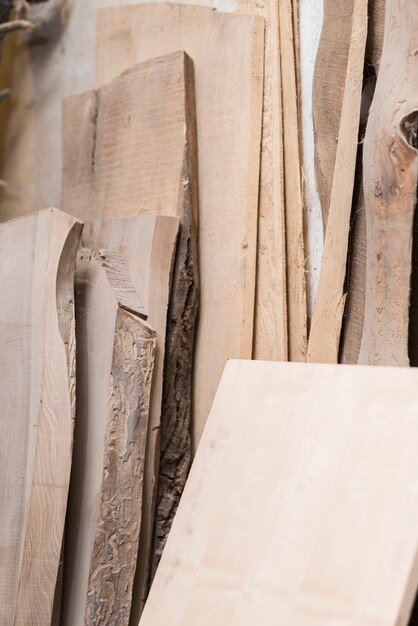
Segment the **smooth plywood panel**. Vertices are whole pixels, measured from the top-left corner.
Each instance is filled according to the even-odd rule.
[[[199,239],[200,299],[193,391],[193,414],[194,446],[198,443],[227,358],[250,358],[252,353],[258,199],[263,82],[264,21],[260,17],[219,13],[208,8],[163,3],[109,8],[98,12],[96,77],[98,85],[102,85],[133,64],[183,48],[193,59],[195,71],[197,128],[199,166]]]
[[[417,371],[408,369],[331,365],[230,361],[226,368],[141,621],[141,626],[211,626],[278,626],[317,626],[327,623],[343,623],[347,625],[406,626],[418,583],[417,557],[418,541],[418,424]]]
[[[2,409],[0,421],[1,459],[0,495],[2,504],[0,514],[0,624],[48,626],[51,622],[52,610],[60,557],[71,465],[75,401],[74,271],[76,253],[82,226],[77,220],[55,209],[48,209],[4,224],[0,226],[0,283],[2,294],[0,301],[0,398]]]

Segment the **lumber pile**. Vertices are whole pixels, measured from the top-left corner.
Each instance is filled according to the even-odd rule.
[[[13,31],[1,50],[0,85],[13,95],[0,111],[0,177],[2,222],[0,226],[0,286],[1,492],[0,626],[271,626],[318,626],[326,623],[371,626],[408,626],[418,586],[418,455],[417,372],[406,366],[418,364],[417,196],[418,178],[418,7],[396,0],[325,0],[315,64],[306,64],[306,6],[296,0],[237,0],[234,12],[180,3],[102,3],[83,5],[95,38],[80,29],[80,42],[88,40],[96,59],[75,52],[88,49],[72,39],[82,0],[33,2],[0,2],[0,36]],[[323,238],[318,285],[306,270],[312,231],[312,189],[316,186]],[[31,164],[44,156],[60,195],[49,210],[29,200],[42,195]],[[70,57],[71,80],[56,81],[56,71]],[[87,61],[95,79],[84,80],[82,62]],[[302,132],[311,118],[312,146]],[[52,122],[42,147],[39,141],[48,118]],[[19,66],[23,53],[36,71]],[[37,98],[33,76],[41,76]]]

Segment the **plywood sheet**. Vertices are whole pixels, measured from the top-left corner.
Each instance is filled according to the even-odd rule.
[[[190,418],[192,365],[197,305],[197,170],[193,69],[190,57],[178,51],[132,67],[99,89],[69,98],[64,104],[64,141],[63,206],[72,213],[86,217],[103,216],[109,217],[159,214],[178,217],[180,221],[179,241],[173,271],[173,288],[169,304],[169,311],[163,310],[168,320],[164,369],[164,383],[161,392],[159,429],[154,431],[147,453],[148,473],[152,480],[145,497],[140,549],[141,586],[145,592],[148,575],[148,557],[151,551],[154,511],[156,505],[156,535],[154,553],[160,553],[187,476],[191,454]]]
[[[3,224],[0,228],[0,281],[2,292],[0,303],[0,395],[2,410],[0,423],[2,468],[0,491],[2,503],[0,518],[0,623],[5,624],[46,626],[50,624],[61,549],[70,474],[75,402],[74,272],[75,258],[82,225],[71,217],[55,209],[49,209]]]
[[[411,369],[358,367],[329,365],[231,361],[226,368],[156,577],[141,622],[141,626],[211,626],[262,626],[317,626],[324,623],[371,624],[378,626],[406,626],[418,583],[417,553],[418,543],[418,404],[416,392],[418,372]]]
[[[65,593],[61,625],[76,626],[104,618],[111,612],[121,625],[128,623],[139,538],[143,523],[148,533],[156,480],[154,464],[158,449],[158,435],[160,426],[164,359],[170,281],[179,222],[175,217],[144,216],[128,218],[91,220],[86,222],[77,270],[77,332],[79,361],[76,439],[67,524],[64,585]],[[138,418],[138,465],[132,470],[139,475],[129,474],[122,482],[138,483],[137,487],[127,498],[117,516],[117,524],[108,541],[115,541],[107,567],[119,560],[121,567],[115,569],[111,578],[113,593],[109,582],[105,594],[100,591],[100,578],[106,575],[105,563],[96,572],[92,566],[97,560],[97,539],[102,535],[101,510],[113,487],[112,506],[116,507],[118,500],[122,495],[121,488],[105,482],[108,426],[112,421],[116,405],[119,422],[126,411],[125,425],[128,432],[134,418]],[[153,357],[150,351],[154,342],[154,333],[157,340],[149,418],[147,408]],[[123,581],[118,584],[118,573],[124,569]],[[138,315],[147,317],[148,327],[139,319]],[[147,438],[145,469],[144,464],[145,438]],[[123,367],[120,362],[123,353],[125,360]],[[141,382],[135,378],[142,371]],[[116,382],[123,375],[126,381]],[[130,534],[124,538],[123,529]],[[106,524],[112,524],[109,515]],[[115,537],[116,529],[119,541]]]
[[[193,392],[194,446],[199,441],[226,359],[252,356],[257,220],[263,80],[263,20],[259,17],[218,13],[208,8],[166,4],[151,4],[139,6],[117,7],[98,11],[96,84],[101,85],[134,63],[183,48],[193,59],[195,71],[199,174],[199,261],[201,284]]]

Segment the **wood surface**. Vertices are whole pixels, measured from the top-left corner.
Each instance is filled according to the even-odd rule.
[[[292,10],[292,0],[282,0],[278,3],[279,11],[280,49],[282,86],[284,161],[286,257],[288,319],[288,335],[289,361],[302,361],[306,360],[307,336],[307,310],[305,268],[304,233],[303,215],[304,211],[302,180],[300,135],[301,131],[298,107],[298,88],[295,47],[294,24]]]
[[[325,0],[323,24],[315,64],[312,98],[313,102],[312,112],[315,136],[315,161],[317,186],[321,201],[321,206],[325,233],[329,211],[335,167],[342,111],[344,100],[354,15],[355,0]]]
[[[341,114],[338,141],[327,225],[318,291],[313,313],[309,339],[307,361],[314,362],[337,363],[339,349],[341,328],[345,302],[344,285],[346,270],[348,242],[356,163],[365,49],[367,33],[367,0],[355,0],[353,8],[352,26],[342,109]]]
[[[265,48],[262,131],[257,241],[256,282],[253,346],[253,358],[264,360],[287,360],[288,352],[285,228],[284,182],[283,177],[283,136],[281,78],[278,3],[274,0],[238,0],[238,10],[243,13],[257,14],[265,19]]]
[[[278,626],[317,626],[324,624],[407,626],[418,582],[417,554],[418,542],[418,440],[417,389],[418,371],[404,368],[373,368],[333,365],[230,361],[226,368],[141,621],[141,626],[213,626]]]
[[[252,354],[258,197],[263,81],[263,20],[259,17],[218,13],[208,8],[161,3],[148,5],[109,8],[98,12],[96,77],[98,86],[109,80],[131,65],[157,55],[183,49],[193,58],[195,72],[198,148],[199,162],[199,252],[200,284],[199,325],[197,331],[193,391],[193,444],[196,449],[227,358],[250,358]]]
[[[75,403],[74,270],[76,252],[82,228],[77,220],[55,209],[46,210],[2,224],[0,228],[0,244],[2,259],[0,266],[0,281],[2,288],[0,307],[0,396],[2,405],[1,430],[1,497],[3,504],[0,515],[1,528],[0,593],[0,623],[21,626],[32,624],[46,626],[50,624],[60,556],[70,475]]]
[[[409,365],[408,336],[413,225],[417,194],[418,168],[417,144],[418,126],[418,101],[417,97],[418,81],[418,9],[412,5],[407,6],[400,0],[392,0],[386,3],[386,17],[382,55],[378,77],[366,132],[364,148],[363,182],[367,227],[367,269],[364,331],[359,359],[361,363],[389,365]]]
[[[169,295],[179,221],[176,217],[143,216],[129,218],[97,219],[86,222],[82,240],[83,247],[77,267],[77,316],[78,374],[77,418],[73,465],[67,521],[64,584],[65,593],[60,626],[78,626],[82,624],[128,624],[140,532],[150,510],[145,510],[145,501],[151,501],[154,477],[153,467],[144,456],[145,438],[148,451],[153,461],[158,450],[157,436],[160,427],[165,343]],[[115,447],[127,446],[130,440],[131,457],[123,456],[116,465]],[[155,339],[156,343],[149,416],[148,408]],[[138,318],[147,315],[148,326]],[[128,300],[128,286],[133,295]],[[133,492],[128,499],[126,490]],[[120,437],[112,444],[114,436]],[[107,556],[107,563],[100,560]]]
[[[154,411],[161,410],[161,420],[155,416],[147,450],[145,480],[148,484],[144,495],[138,578],[135,596],[144,597],[146,593],[152,541],[154,512],[156,506],[157,533],[154,551],[160,553],[187,476],[191,456],[190,415],[193,348],[197,307],[197,164],[193,69],[191,60],[182,52],[176,52],[132,67],[97,90],[69,98],[64,107],[64,144],[63,205],[71,212],[86,216],[126,216],[152,214],[177,216],[180,220],[180,235],[173,275],[173,288],[169,306],[163,384],[160,410],[156,399]]]

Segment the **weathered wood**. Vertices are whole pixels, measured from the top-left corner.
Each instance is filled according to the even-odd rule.
[[[208,8],[170,4],[147,4],[139,6],[113,7],[98,12],[96,77],[99,85],[107,81],[134,63],[182,48],[193,58],[196,84],[197,131],[199,162],[199,266],[201,285],[193,387],[193,448],[197,447],[226,359],[231,358],[250,358],[252,352],[256,251],[258,188],[259,179],[263,76],[263,20],[259,17],[218,13]]]
[[[263,360],[287,360],[288,352],[285,229],[285,216],[283,166],[282,92],[281,81],[278,3],[274,0],[239,0],[238,7],[240,12],[257,14],[265,19],[265,47],[262,134],[257,239],[256,285],[255,300],[253,347],[253,358]]]
[[[359,361],[363,363],[390,365],[408,365],[408,331],[413,222],[417,196],[418,164],[417,148],[418,122],[418,11],[415,6],[406,4],[400,0],[390,0],[386,5],[386,16],[382,57],[375,91],[366,132],[364,148],[363,184],[367,225],[367,265],[365,322]]]
[[[2,448],[1,495],[3,504],[0,517],[2,555],[0,561],[0,623],[21,626],[31,624],[50,625],[61,548],[70,474],[75,402],[75,360],[73,283],[75,258],[82,225],[71,217],[55,209],[48,209],[4,224],[0,228],[0,246],[1,250],[0,277],[2,296],[0,303],[0,392],[2,411],[0,423]]]
[[[234,361],[228,362],[141,621],[141,626],[213,626],[279,626],[316,626],[324,624],[407,626],[418,583],[418,498],[418,460],[417,371],[413,369]]]
[[[298,93],[292,11],[292,0],[282,0],[278,3],[279,9],[280,50],[282,85],[283,121],[284,160],[286,255],[288,327],[289,361],[304,361],[306,357],[307,339],[307,311],[305,269],[304,234],[303,216],[304,208],[302,185],[299,115],[298,110]]]
[[[345,301],[344,284],[346,268],[349,230],[356,162],[364,61],[367,30],[367,0],[356,0],[353,7],[351,35],[344,94],[340,123],[330,203],[320,277],[308,344],[308,361],[313,362],[337,363],[342,319]]]
[[[146,597],[155,505],[157,501],[158,541],[163,543],[187,476],[191,454],[190,431],[190,414],[193,349],[197,304],[197,165],[193,69],[191,60],[181,51],[133,67],[96,91],[69,98],[64,108],[64,147],[63,206],[72,212],[86,216],[122,216],[154,214],[178,216],[181,223],[177,253],[173,273],[173,288],[168,315],[163,387],[158,386],[160,397],[154,396],[152,426],[149,431],[146,460],[144,497],[138,568],[140,582],[134,585],[142,589],[133,596]]]
[[[144,502],[153,483],[141,480],[143,456],[144,437],[156,447],[156,438],[160,425],[163,370],[170,282],[179,222],[175,217],[143,216],[117,219],[98,219],[86,222],[82,240],[83,252],[77,267],[77,304],[78,380],[77,413],[73,466],[67,520],[63,609],[60,626],[76,626],[93,623],[111,610],[114,623],[127,624],[136,562],[138,536],[142,531]],[[131,452],[132,467],[126,458],[113,482],[109,475],[105,457],[109,454],[115,459],[111,443],[114,410],[119,424],[129,432],[137,422],[138,428]],[[123,513],[119,511],[116,521],[107,515],[109,502],[116,507],[120,498],[124,498],[124,481],[128,490],[136,483],[132,499],[123,502],[123,510],[132,524],[125,529],[131,538],[122,543]],[[145,313],[150,326],[155,330],[157,344],[153,374],[148,432],[146,426],[149,380],[154,332],[148,332],[138,316]],[[104,532],[108,531],[110,546],[108,567],[120,572],[119,578],[114,572],[110,575],[114,588],[106,579],[110,570],[97,564],[106,548],[100,543]],[[89,615],[93,602],[97,610],[97,618]],[[104,584],[109,594],[98,597]],[[116,383],[116,377],[125,376],[125,383]],[[124,364],[120,362],[122,352],[125,357]]]
[[[102,624],[120,626],[129,625],[132,590],[137,559],[141,517],[141,509],[145,447],[147,435],[151,384],[156,340],[155,332],[137,317],[119,306],[116,319],[112,366],[110,377],[108,419],[105,437],[101,497],[90,567],[84,623],[88,625]]]

